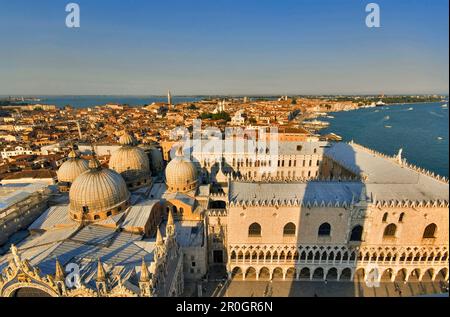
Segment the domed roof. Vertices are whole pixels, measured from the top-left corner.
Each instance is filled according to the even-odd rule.
[[[68,155],[69,159],[63,163],[60,167],[57,172],[58,181],[61,182],[73,183],[74,180],[81,174],[89,169],[88,165],[88,161],[80,158],[78,154],[73,150]]]
[[[119,139],[119,143],[122,145],[134,145],[136,144],[136,140],[135,139],[132,135],[125,131]]]
[[[73,218],[80,220],[82,218],[88,220],[96,220],[103,219],[110,215],[109,210],[113,214],[120,212],[127,206],[130,195],[124,180],[118,173],[110,169],[102,168],[95,156],[89,163],[89,170],[85,172],[75,179],[71,186],[69,194],[70,206],[70,212]]]
[[[196,167],[192,161],[187,158],[183,156],[182,148],[180,146],[176,153],[176,157],[171,160],[168,164],[165,171],[166,179],[166,183],[169,191],[174,192],[184,192],[189,191],[196,188],[197,182],[197,171]]]
[[[148,156],[143,149],[136,146],[134,146],[135,142],[133,137],[127,133],[124,133],[121,137],[119,142],[123,145],[119,149],[112,153],[109,163],[109,167],[124,177],[126,181],[131,180],[143,174],[150,175],[150,164]]]
[[[158,172],[162,170],[163,170],[164,162],[162,154],[160,150],[154,146],[147,146],[145,150],[149,151],[150,157],[150,167],[152,171],[154,171]]]

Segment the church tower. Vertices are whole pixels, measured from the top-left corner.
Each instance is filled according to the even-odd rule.
[[[168,105],[169,107],[172,106],[172,96],[170,90],[168,90],[168,95],[167,93],[168,101]]]

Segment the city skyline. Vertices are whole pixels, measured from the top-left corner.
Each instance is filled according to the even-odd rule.
[[[282,6],[272,1],[248,1],[239,3],[231,1],[184,3],[180,1],[122,4],[116,0],[105,4],[77,1],[81,9],[81,28],[71,30],[65,26],[65,3],[17,1],[13,3],[1,1],[1,5],[8,14],[0,18],[0,37],[5,46],[0,53],[0,95],[164,95],[168,88],[176,95],[276,95],[367,94],[448,94],[448,1],[435,1],[428,3],[417,1],[377,1],[381,11],[381,28],[368,28],[365,24],[367,2],[323,1],[319,4],[309,1],[284,1]]]

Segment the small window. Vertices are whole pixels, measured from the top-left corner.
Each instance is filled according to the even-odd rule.
[[[323,237],[330,236],[331,232],[331,225],[328,223],[324,223],[320,225],[318,232],[319,237]]]
[[[427,239],[433,238],[437,237],[436,236],[437,227],[436,224],[432,223],[434,224],[429,224],[425,229],[423,234],[423,238],[429,238]]]
[[[301,145],[297,145],[297,151],[301,151],[302,150],[302,146]]]
[[[397,226],[394,224],[390,224],[385,228],[383,237],[395,237]]]
[[[88,213],[89,211],[89,207],[88,206],[84,206],[82,207],[83,213]]]
[[[254,223],[249,226],[248,235],[251,237],[257,237],[261,236],[261,227],[258,223]]]
[[[363,227],[359,225],[356,225],[352,230],[350,238],[350,241],[362,241],[362,237]]]
[[[399,217],[399,221],[400,223],[403,222],[405,214],[406,213],[402,212]]]
[[[388,213],[387,212],[385,213],[384,214],[382,218],[382,222],[386,222],[388,217]]]
[[[196,266],[196,262],[192,262],[191,265],[193,267],[195,267]]]
[[[100,216],[99,215],[95,215],[94,218],[94,220],[99,220],[100,218]]]
[[[110,211],[108,211],[107,214],[108,217],[112,215],[112,212]]]
[[[296,227],[294,223],[290,222],[291,223],[286,224],[283,229],[283,235],[286,236],[294,236],[296,231]]]

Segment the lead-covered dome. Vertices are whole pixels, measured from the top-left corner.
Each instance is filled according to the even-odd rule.
[[[110,169],[102,168],[98,160],[94,157],[89,163],[89,170],[83,173],[75,179],[70,189],[69,195],[70,205],[70,215],[72,219],[79,221],[84,221],[91,222],[101,220],[124,211],[129,205],[130,194],[128,190],[125,182],[121,175]]]
[[[62,164],[58,170],[57,173],[58,182],[60,183],[60,189],[63,188],[68,189],[71,183],[73,183],[76,178],[83,173],[89,169],[87,160],[80,158],[78,154],[73,150],[68,155],[69,159]]]
[[[168,164],[165,172],[166,178],[166,182],[168,190],[172,192],[184,192],[192,190],[196,188],[198,180],[197,171],[196,167],[192,161],[187,158],[183,156],[182,148],[180,146],[177,150],[176,155]]]
[[[119,142],[122,146],[111,155],[109,163],[109,167],[121,175],[124,179],[129,189],[133,190],[151,184],[151,177],[150,164],[148,156],[143,149],[137,147],[135,139],[129,134],[126,132],[120,137]]]

